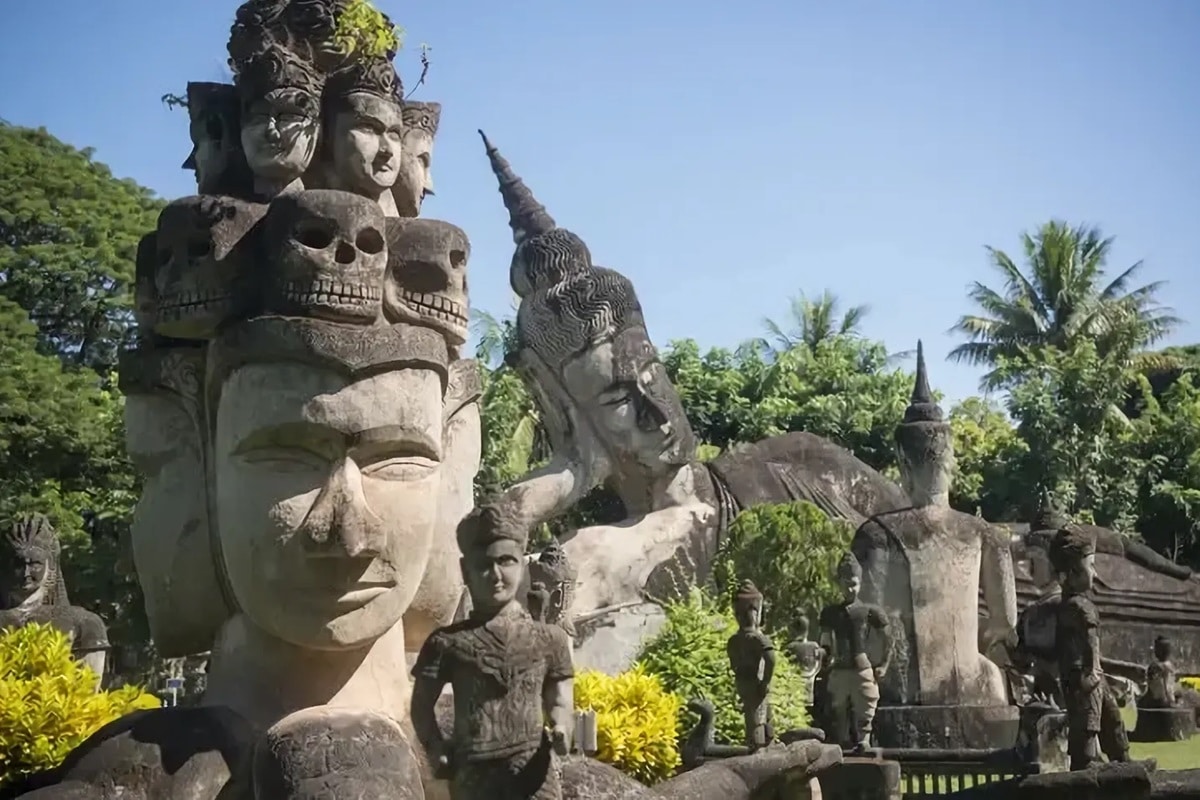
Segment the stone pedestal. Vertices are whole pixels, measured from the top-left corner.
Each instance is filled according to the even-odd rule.
[[[1106,764],[1089,770],[1036,775],[1015,781],[993,784],[986,787],[964,790],[945,797],[975,800],[1086,800],[1148,800],[1152,797],[1150,776],[1141,763]]]
[[[819,775],[820,790],[824,797],[840,800],[901,800],[901,768],[898,762],[867,758],[845,758],[841,764],[834,766]]]
[[[1017,744],[1020,725],[1020,710],[1014,706],[880,706],[874,720],[874,745],[883,748],[978,749],[997,749],[1013,747]]]
[[[1060,710],[1051,706],[1041,704],[1020,707],[1020,730],[1017,745],[1017,752],[1026,762],[1038,764],[1042,773],[1066,771],[1069,767],[1066,715]]]
[[[1128,734],[1131,742],[1158,742],[1183,741],[1192,737],[1197,731],[1195,711],[1189,708],[1171,708],[1165,709],[1137,708],[1136,727]]]

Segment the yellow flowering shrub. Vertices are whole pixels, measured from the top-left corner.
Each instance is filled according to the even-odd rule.
[[[0,786],[26,775],[55,767],[78,745],[103,725],[135,710],[160,707],[160,699],[133,686],[105,692],[96,692],[97,677],[94,671],[73,659],[67,636],[47,625],[32,625],[0,632]]]
[[[1180,681],[1184,687],[1197,691],[1200,691],[1200,676],[1185,676],[1180,679]]]
[[[598,760],[608,763],[641,782],[651,784],[671,776],[680,763],[676,727],[682,703],[679,697],[665,690],[660,680],[640,667],[636,667],[615,677],[596,671],[584,671],[576,676],[574,686],[575,707],[578,711],[591,710],[596,712]]]

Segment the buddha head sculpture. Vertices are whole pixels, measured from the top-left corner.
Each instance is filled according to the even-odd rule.
[[[835,582],[841,590],[843,595],[843,602],[850,603],[858,600],[862,582],[863,572],[861,564],[852,552],[847,552],[841,558],[834,571]]]
[[[263,301],[266,312],[290,316],[308,316],[339,322],[371,324],[379,317],[384,273],[388,262],[383,211],[378,204],[367,198],[347,192],[334,190],[308,190],[275,199],[265,220],[265,248],[270,255],[267,273],[263,278]]]
[[[187,108],[190,120],[190,133],[193,149],[181,167],[195,171],[198,193],[210,195],[248,196],[252,189],[253,180],[241,144],[241,126],[239,100],[235,87],[228,84],[201,82],[188,82],[187,87]]]
[[[918,341],[916,378],[910,404],[895,432],[895,439],[903,487],[915,507],[939,506],[948,508],[950,488],[955,465],[951,427],[933,398],[927,375],[922,343]]]
[[[440,103],[405,100],[403,104],[404,135],[400,177],[394,188],[395,203],[400,217],[419,217],[425,197],[434,195],[434,185],[432,177],[431,166],[434,144],[440,120],[441,108]]]
[[[44,515],[34,514],[16,518],[4,531],[4,535],[0,542],[0,588],[4,609],[24,611],[44,605],[65,605],[69,603],[60,573],[60,544],[57,534]]]
[[[325,186],[355,193],[382,203],[388,216],[397,216],[391,191],[401,172],[404,126],[401,105],[402,87],[390,60],[379,58],[354,60],[330,76],[325,87],[324,116]]]
[[[206,449],[207,438],[203,396],[206,351],[201,342],[167,347],[146,344],[121,356],[120,387],[125,396],[124,414],[126,450],[143,478],[142,491],[131,522],[132,555],[142,589],[151,635],[159,652],[166,657],[180,657],[209,649],[219,628],[233,611],[227,588],[222,585],[218,551],[214,547],[215,531],[210,523]]]
[[[449,373],[446,344],[440,334],[426,327],[340,325],[313,319],[266,317],[246,321],[223,331],[210,348],[207,399],[213,411],[213,455],[218,529],[225,570],[239,609],[251,623],[269,635],[305,649],[338,650],[363,646],[395,626],[414,598],[428,561],[439,517],[444,439],[444,410]]]
[[[384,314],[389,321],[424,324],[441,332],[452,347],[457,348],[466,342],[469,330],[469,300],[467,280],[467,267],[470,254],[470,243],[464,231],[443,220],[413,219],[388,220],[388,272],[384,287]]]
[[[290,190],[309,168],[318,149],[321,103],[324,78],[311,62],[289,48],[268,40],[262,47],[248,54],[245,61],[234,61],[235,80],[241,104],[241,143],[248,165],[256,177],[256,186],[260,194],[271,196]]]
[[[1095,563],[1096,544],[1094,536],[1080,526],[1068,525],[1054,532],[1048,553],[1050,561],[1065,593],[1082,594],[1091,590],[1096,576]]]
[[[214,335],[219,326],[235,316],[244,313],[254,300],[252,279],[256,269],[256,227],[266,211],[266,205],[225,197],[202,195],[175,200],[161,212],[154,241],[157,253],[154,274],[155,333],[181,339],[206,339]]]
[[[1049,550],[1052,537],[1052,533],[1045,530],[1034,530],[1020,537],[1020,558],[1025,564],[1034,587],[1039,591],[1044,593],[1058,589],[1058,581],[1056,573],[1049,557]]]
[[[762,593],[751,580],[745,579],[740,583],[733,599],[733,609],[740,628],[744,630],[751,629],[756,629],[760,626],[764,600]]]

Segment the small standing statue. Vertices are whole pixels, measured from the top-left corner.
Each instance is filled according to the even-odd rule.
[[[816,642],[809,640],[810,621],[806,616],[801,616],[796,623],[796,638],[788,646],[787,651],[793,662],[799,668],[805,687],[805,695],[811,705],[815,705],[814,699],[815,681],[825,656],[825,650]]]
[[[1165,636],[1158,636],[1155,640],[1153,649],[1154,660],[1147,669],[1147,683],[1146,690],[1138,707],[1149,709],[1169,709],[1177,707],[1177,672],[1172,662],[1173,650],[1173,643]]]
[[[473,510],[457,528],[463,575],[473,605],[469,619],[435,631],[422,647],[413,671],[412,724],[439,777],[449,778],[451,800],[474,800],[485,796],[497,800],[560,800],[562,793],[553,753],[566,756],[574,723],[572,664],[568,636],[561,626],[535,621],[515,598],[523,576],[527,527],[509,504],[493,502]],[[434,707],[446,683],[452,684],[454,700],[454,729],[449,742],[440,734]]]
[[[566,631],[569,637],[573,639],[575,632],[571,610],[578,573],[559,543],[554,541],[534,559],[529,560],[528,566],[532,592],[539,584],[546,597],[538,596],[538,601],[543,603],[542,610],[545,622],[558,625]]]
[[[759,628],[763,604],[763,596],[751,580],[744,580],[740,585],[733,604],[739,630],[727,641],[727,652],[734,675],[736,689],[741,703],[745,722],[745,744],[752,752],[769,744],[774,738],[768,694],[775,663],[774,644]]]
[[[852,553],[846,553],[836,567],[836,580],[843,593],[843,602],[828,606],[820,614],[821,644],[825,649],[829,663],[826,682],[831,727],[830,740],[860,752],[869,748],[873,722],[879,698],[879,682],[886,673],[891,650],[888,616],[882,608],[859,600],[862,575],[861,565]],[[882,659],[878,665],[873,665],[867,651],[867,642],[873,630],[883,636]]]
[[[1095,576],[1095,542],[1083,529],[1067,525],[1056,532],[1051,543],[1049,555],[1063,592],[1058,614],[1056,635],[1060,673],[1068,721],[1068,750],[1071,771],[1084,770],[1101,763],[1101,747],[1111,761],[1129,761],[1129,744],[1118,706],[1104,677],[1100,663],[1099,616],[1096,606],[1090,596]]]

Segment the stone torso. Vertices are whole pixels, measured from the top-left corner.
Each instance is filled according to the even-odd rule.
[[[739,691],[746,690],[757,691],[758,683],[761,679],[764,656],[774,649],[772,642],[761,630],[740,630],[729,639],[727,646],[727,652]]]
[[[831,633],[833,643],[832,654],[832,664],[833,668],[865,669],[873,666],[867,654],[871,632],[884,628],[888,623],[882,608],[856,600],[852,603],[827,607],[821,614],[820,628]]]
[[[453,742],[455,757],[467,761],[493,760],[537,749],[544,734],[542,691],[547,680],[560,680],[572,677],[569,641],[561,627],[532,620],[522,609],[486,621],[468,620],[437,631],[426,642],[414,671],[450,683],[454,690],[455,714]]]
[[[1176,705],[1176,690],[1177,674],[1172,662],[1155,660],[1149,666],[1147,670],[1147,686],[1143,706],[1148,707],[1170,708]]]
[[[1057,645],[1060,674],[1065,685],[1075,686],[1087,675],[1100,672],[1099,655],[1099,616],[1095,603],[1085,595],[1073,595],[1064,598],[1059,608],[1058,618]]]
[[[93,613],[77,606],[43,605],[24,611],[17,609],[0,611],[0,629],[25,626],[32,623],[49,624],[67,636],[74,652],[91,652],[106,649],[109,644],[106,627],[100,617]]]

